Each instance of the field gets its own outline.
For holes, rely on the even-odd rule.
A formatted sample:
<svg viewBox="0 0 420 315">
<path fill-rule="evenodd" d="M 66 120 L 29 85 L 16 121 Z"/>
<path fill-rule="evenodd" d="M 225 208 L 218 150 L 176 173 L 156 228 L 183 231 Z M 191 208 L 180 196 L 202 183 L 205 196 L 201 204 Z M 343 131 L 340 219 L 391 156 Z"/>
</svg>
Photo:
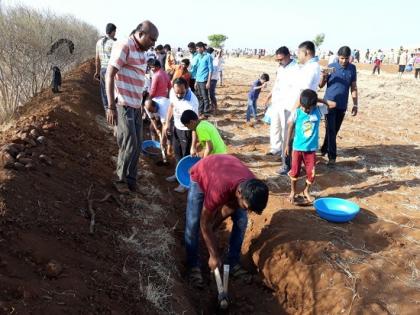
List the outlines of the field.
<svg viewBox="0 0 420 315">
<path fill-rule="evenodd" d="M 172 174 L 174 166 L 157 167 L 155 158 L 142 157 L 140 174 L 141 192 L 127 197 L 117 195 L 111 184 L 117 150 L 112 132 L 106 125 L 100 103 L 97 83 L 92 80 L 94 67 L 91 60 L 64 78 L 63 92 L 58 96 L 44 90 L 26 106 L 20 118 L 4 128 L 0 137 L 0 144 L 15 143 L 22 145 L 25 156 L 33 160 L 34 170 L 0 170 L 0 314 L 216 314 L 216 286 L 207 269 L 203 268 L 207 286 L 203 291 L 192 289 L 185 279 L 183 235 L 186 196 L 173 193 L 174 185 L 165 182 L 164 177 Z M 406 76 L 400 81 L 393 72 L 374 77 L 366 70 L 359 71 L 360 113 L 357 117 L 346 116 L 339 138 L 337 168 L 329 169 L 324 158 L 319 158 L 314 193 L 318 196 L 338 196 L 361 204 L 362 211 L 355 220 L 346 224 L 332 224 L 320 219 L 312 207 L 296 207 L 288 203 L 289 180 L 274 173 L 281 164 L 277 158 L 264 155 L 268 148 L 268 126 L 258 122 L 253 128 L 245 125 L 246 98 L 250 84 L 264 71 L 274 78 L 276 63 L 265 60 L 230 58 L 226 61 L 224 86 L 217 90 L 220 108 L 219 115 L 210 119 L 221 131 L 231 153 L 241 158 L 261 178 L 266 180 L 270 188 L 269 205 L 261 216 L 251 215 L 243 249 L 243 262 L 254 274 L 251 282 L 231 281 L 231 314 L 418 314 L 420 310 L 420 239 L 419 154 L 420 132 L 417 118 L 420 114 L 419 83 Z M 47 138 L 44 143 L 34 143 L 27 139 L 33 129 Z M 220 230 L 221 244 L 225 245 L 230 225 L 229 221 Z M 203 245 L 202 265 L 206 267 L 206 251 Z"/>
</svg>

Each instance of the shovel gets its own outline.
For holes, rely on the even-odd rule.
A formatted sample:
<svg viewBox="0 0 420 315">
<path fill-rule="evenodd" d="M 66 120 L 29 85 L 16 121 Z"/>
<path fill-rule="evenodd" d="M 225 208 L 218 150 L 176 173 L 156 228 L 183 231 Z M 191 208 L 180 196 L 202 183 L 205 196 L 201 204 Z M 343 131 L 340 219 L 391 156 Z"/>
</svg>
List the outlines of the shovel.
<svg viewBox="0 0 420 315">
<path fill-rule="evenodd" d="M 218 299 L 219 307 L 224 310 L 228 308 L 229 304 L 228 293 L 228 287 L 229 269 L 229 265 L 224 265 L 223 276 L 223 281 L 222 281 L 220 273 L 219 268 L 216 268 L 214 272 L 217 286 L 218 294 Z"/>
<path fill-rule="evenodd" d="M 160 141 L 160 145 L 162 156 L 163 161 L 158 161 L 157 163 L 160 167 L 160 165 L 165 166 L 169 165 L 169 162 L 167 160 L 164 147 L 163 148 L 162 137 L 161 133 L 158 132 L 159 137 Z"/>
</svg>

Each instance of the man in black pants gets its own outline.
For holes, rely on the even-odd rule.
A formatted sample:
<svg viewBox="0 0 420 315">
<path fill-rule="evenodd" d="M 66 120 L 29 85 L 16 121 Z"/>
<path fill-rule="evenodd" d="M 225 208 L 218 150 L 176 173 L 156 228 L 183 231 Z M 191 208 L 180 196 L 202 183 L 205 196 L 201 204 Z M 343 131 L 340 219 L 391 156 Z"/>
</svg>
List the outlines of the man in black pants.
<svg viewBox="0 0 420 315">
<path fill-rule="evenodd" d="M 321 150 L 322 155 L 328 154 L 328 165 L 333 167 L 335 165 L 337 153 L 336 142 L 336 137 L 339 131 L 347 109 L 349 92 L 350 89 L 353 101 L 352 116 L 356 116 L 358 111 L 358 101 L 357 80 L 356 67 L 348 62 L 351 54 L 351 49 L 347 46 L 342 46 L 338 52 L 338 61 L 327 66 L 330 68 L 335 68 L 334 72 L 330 74 L 323 72 L 321 81 L 319 86 L 322 88 L 327 83 L 327 88 L 325 93 L 324 100 L 336 102 L 336 107 L 329 110 L 328 114 L 326 116 L 326 135 Z"/>
<path fill-rule="evenodd" d="M 173 87 L 170 92 L 169 99 L 170 97 L 170 105 L 168 109 L 167 116 L 163 132 L 164 143 L 166 140 L 166 134 L 170 127 L 170 123 L 173 116 L 174 119 L 173 146 L 177 163 L 184 157 L 190 154 L 192 141 L 195 134 L 184 125 L 181 123 L 181 116 L 185 110 L 192 110 L 198 114 L 198 106 L 199 106 L 197 98 L 189 87 L 187 82 L 183 77 L 176 79 L 173 83 Z M 180 184 L 174 191 L 181 193 L 185 192 L 188 189 Z M 173 175 L 165 179 L 171 183 L 176 181 L 176 176 Z"/>
<path fill-rule="evenodd" d="M 199 41 L 196 46 L 198 54 L 197 60 L 196 81 L 196 90 L 199 101 L 199 114 L 203 116 L 209 115 L 211 110 L 210 101 L 210 96 L 209 92 L 211 83 L 211 78 L 213 70 L 213 60 L 212 56 L 205 51 L 205 44 Z"/>
<path fill-rule="evenodd" d="M 190 72 L 191 76 L 190 80 L 189 85 L 193 93 L 194 92 L 195 94 L 195 84 L 196 80 L 195 77 L 197 68 L 196 64 L 197 60 L 195 60 L 195 58 L 199 58 L 198 53 L 196 49 L 196 46 L 194 42 L 190 42 L 188 45 L 188 49 L 191 55 L 190 58 L 190 63 L 191 67 Z"/>
</svg>

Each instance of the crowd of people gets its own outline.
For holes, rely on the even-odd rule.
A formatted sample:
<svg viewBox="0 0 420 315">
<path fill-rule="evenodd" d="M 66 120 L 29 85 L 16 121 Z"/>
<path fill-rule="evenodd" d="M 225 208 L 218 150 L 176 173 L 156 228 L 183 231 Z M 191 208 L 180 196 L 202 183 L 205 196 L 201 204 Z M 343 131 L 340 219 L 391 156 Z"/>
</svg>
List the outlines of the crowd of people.
<svg viewBox="0 0 420 315">
<path fill-rule="evenodd" d="M 216 127 L 206 119 L 210 116 L 217 114 L 216 86 L 222 78 L 223 66 L 223 50 L 209 47 L 203 42 L 191 42 L 187 45 L 189 56 L 179 49 L 175 55 L 169 45 L 155 45 L 159 35 L 157 27 L 149 21 L 144 21 L 136 27 L 127 39 L 115 41 L 116 27 L 113 23 L 106 26 L 106 35 L 97 42 L 95 78 L 100 81 L 100 92 L 108 123 L 115 128 L 119 151 L 116 170 L 117 178 L 113 184 L 119 193 L 125 194 L 138 191 L 138 170 L 144 122 L 150 123 L 151 138 L 159 140 L 161 146 L 169 154 L 173 153 L 177 163 L 187 155 L 200 156 L 201 160 L 190 169 L 191 183 L 189 188 L 179 184 L 174 190 L 180 194 L 188 191 L 187 200 L 185 230 L 186 259 L 191 283 L 198 287 L 204 286 L 198 257 L 200 231 L 209 252 L 208 267 L 212 270 L 228 262 L 234 277 L 246 276 L 247 272 L 240 264 L 239 259 L 247 223 L 247 215 L 249 211 L 261 214 L 267 205 L 269 190 L 264 181 L 258 179 L 238 158 L 228 154 L 227 148 Z M 315 165 L 321 119 L 326 118 L 326 135 L 319 154 L 328 156 L 328 165 L 334 167 L 337 155 L 336 138 L 345 116 L 350 91 L 353 100 L 352 115 L 356 115 L 358 108 L 356 66 L 350 62 L 351 50 L 346 46 L 339 48 L 337 60 L 324 69 L 320 68 L 313 41 L 306 41 L 300 44 L 295 59 L 286 46 L 280 47 L 275 53 L 278 66 L 273 88 L 265 101 L 266 107 L 270 102 L 270 149 L 267 154 L 281 156 L 282 166 L 278 174 L 290 176 L 291 183 L 289 201 L 294 204 L 310 203 L 314 200 L 309 190 L 315 179 Z M 264 72 L 253 82 L 249 92 L 246 119 L 257 118 L 257 103 L 262 89 L 266 88 L 270 77 Z M 229 216 L 233 222 L 227 257 L 221 257 L 215 233 L 217 227 Z M 306 169 L 306 183 L 303 192 L 298 192 L 296 184 L 301 172 L 301 163 Z M 326 85 L 325 98 L 318 98 L 317 89 Z M 172 175 L 165 179 L 169 182 L 177 182 L 176 176 Z"/>
</svg>

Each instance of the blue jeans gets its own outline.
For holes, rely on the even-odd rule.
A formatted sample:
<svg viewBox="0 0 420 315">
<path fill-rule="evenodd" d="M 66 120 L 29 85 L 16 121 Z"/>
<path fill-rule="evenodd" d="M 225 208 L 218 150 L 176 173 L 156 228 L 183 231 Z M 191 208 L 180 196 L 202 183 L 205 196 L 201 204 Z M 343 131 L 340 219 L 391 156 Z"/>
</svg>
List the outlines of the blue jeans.
<svg viewBox="0 0 420 315">
<path fill-rule="evenodd" d="M 252 115 L 256 121 L 257 117 L 257 104 L 256 100 L 254 100 L 248 99 L 248 105 L 246 115 L 246 121 L 249 122 Z"/>
<path fill-rule="evenodd" d="M 100 92 L 102 101 L 105 111 L 107 111 L 108 107 L 108 103 L 107 99 L 105 82 L 106 68 L 101 68 L 100 73 Z"/>
<path fill-rule="evenodd" d="M 197 183 L 191 180 L 187 201 L 185 235 L 184 234 L 187 257 L 187 263 L 190 268 L 199 266 L 199 246 L 200 224 L 200 220 L 204 199 L 204 194 Z M 239 208 L 231 216 L 233 223 L 232 231 L 230 236 L 229 247 L 228 262 L 232 267 L 238 263 L 239 263 L 242 244 L 244 239 L 248 219 L 246 210 Z"/>
</svg>

